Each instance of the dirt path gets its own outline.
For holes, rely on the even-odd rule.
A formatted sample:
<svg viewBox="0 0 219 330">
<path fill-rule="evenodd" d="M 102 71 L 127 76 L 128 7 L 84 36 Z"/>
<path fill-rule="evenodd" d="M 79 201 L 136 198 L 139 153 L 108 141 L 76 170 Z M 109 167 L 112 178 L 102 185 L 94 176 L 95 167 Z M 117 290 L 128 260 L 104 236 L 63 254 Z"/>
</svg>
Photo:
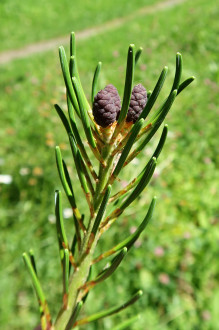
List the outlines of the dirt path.
<svg viewBox="0 0 219 330">
<path fill-rule="evenodd" d="M 166 10 L 170 8 L 179 5 L 187 0 L 166 0 L 168 1 L 163 1 L 154 5 L 144 7 L 137 10 L 131 14 L 126 16 L 122 18 L 118 18 L 102 24 L 98 26 L 89 28 L 81 31 L 76 31 L 77 40 L 82 40 L 105 32 L 115 28 L 119 27 L 125 23 L 137 17 L 143 16 L 147 14 L 151 14 L 160 11 Z M 66 44 L 69 42 L 69 36 L 63 36 L 65 37 L 60 37 L 49 40 L 47 40 L 28 45 L 20 49 L 12 50 L 0 53 L 0 64 L 4 64 L 12 61 L 16 59 L 28 57 L 30 55 L 47 51 L 56 49 L 59 45 Z"/>
</svg>

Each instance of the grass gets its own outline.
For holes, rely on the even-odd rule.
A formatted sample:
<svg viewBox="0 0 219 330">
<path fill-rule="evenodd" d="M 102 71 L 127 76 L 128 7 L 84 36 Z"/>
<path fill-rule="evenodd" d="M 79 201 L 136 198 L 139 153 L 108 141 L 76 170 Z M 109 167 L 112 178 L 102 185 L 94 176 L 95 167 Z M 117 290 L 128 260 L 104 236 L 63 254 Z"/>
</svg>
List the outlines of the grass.
<svg viewBox="0 0 219 330">
<path fill-rule="evenodd" d="M 76 31 L 102 24 L 104 22 L 125 16 L 142 7 L 158 2 L 158 0 L 137 0 L 128 2 L 125 0 L 115 1 L 117 0 L 95 0 L 91 2 L 90 0 L 74 1 L 67 0 L 59 1 L 58 0 L 48 1 L 38 0 L 37 2 L 32 0 L 26 1 L 12 0 L 6 1 L 2 0 L 0 4 L 1 22 L 0 38 L 1 40 L 0 51 L 17 48 L 35 42 L 65 35 L 73 30 Z"/>
<path fill-rule="evenodd" d="M 143 289 L 144 295 L 136 305 L 120 315 L 91 324 L 87 329 L 111 329 L 115 325 L 140 311 L 141 319 L 133 325 L 132 329 L 211 329 L 217 329 L 217 304 L 219 293 L 217 285 L 218 271 L 217 244 L 219 234 L 217 225 L 219 212 L 216 197 L 219 182 L 217 129 L 219 125 L 217 104 L 219 72 L 218 67 L 218 7 L 214 1 L 195 0 L 171 9 L 131 21 L 117 29 L 78 43 L 79 67 L 83 84 L 89 96 L 93 71 L 98 60 L 103 62 L 100 85 L 101 89 L 108 83 L 113 83 L 122 95 L 127 47 L 132 41 L 138 46 L 143 46 L 144 50 L 136 75 L 136 83 L 141 81 L 147 89 L 152 89 L 158 76 L 164 65 L 169 65 L 169 75 L 161 97 L 165 97 L 174 74 L 175 54 L 178 50 L 183 54 L 184 64 L 183 78 L 194 74 L 197 82 L 179 97 L 167 120 L 170 129 L 169 138 L 159 161 L 158 169 L 150 187 L 138 202 L 130 208 L 100 243 L 99 249 L 103 251 L 126 237 L 131 227 L 136 226 L 145 215 L 150 198 L 156 193 L 158 201 L 154 218 L 139 242 L 139 246 L 132 250 L 115 275 L 96 288 L 89 296 L 86 309 L 88 315 L 105 307 L 119 304 L 126 300 L 132 292 L 139 288 Z M 25 59 L 15 61 L 1 68 L 0 82 L 1 150 L 1 173 L 11 175 L 13 179 L 11 185 L 0 185 L 1 236 L 0 241 L 1 265 L 1 304 L 0 323 L 4 329 L 29 329 L 38 324 L 39 317 L 35 298 L 21 258 L 22 252 L 31 248 L 35 250 L 38 270 L 53 313 L 57 311 L 60 300 L 60 273 L 55 228 L 50 221 L 54 212 L 54 191 L 60 184 L 55 165 L 54 146 L 59 143 L 74 178 L 74 168 L 64 131 L 52 106 L 56 102 L 62 105 L 65 101 L 63 84 L 56 51 Z M 121 179 L 125 181 L 133 175 L 133 169 L 140 171 L 151 152 L 149 147 L 140 158 L 138 164 L 129 165 L 125 174 Z M 70 234 L 72 228 L 70 219 L 65 222 Z M 66 20 L 65 33 L 73 26 Z M 85 202 L 79 198 L 79 208 L 85 208 Z"/>
</svg>

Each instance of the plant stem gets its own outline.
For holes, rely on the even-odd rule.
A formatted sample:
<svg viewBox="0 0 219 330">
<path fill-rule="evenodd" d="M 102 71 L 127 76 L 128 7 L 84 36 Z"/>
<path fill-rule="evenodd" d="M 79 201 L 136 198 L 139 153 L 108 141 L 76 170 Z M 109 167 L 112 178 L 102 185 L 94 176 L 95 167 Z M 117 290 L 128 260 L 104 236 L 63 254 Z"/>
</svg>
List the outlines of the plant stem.
<svg viewBox="0 0 219 330">
<path fill-rule="evenodd" d="M 55 322 L 54 326 L 54 330 L 65 330 L 67 324 L 78 301 L 77 300 L 79 292 L 79 288 L 86 283 L 86 282 L 89 272 L 90 267 L 92 263 L 92 259 L 94 252 L 98 240 L 98 236 L 97 234 L 94 241 L 91 249 L 89 252 L 81 262 L 79 266 L 77 267 L 70 280 L 69 285 L 69 291 L 68 302 L 66 308 L 62 307 Z M 89 233 L 87 233 L 86 237 L 87 237 Z"/>
<path fill-rule="evenodd" d="M 90 267 L 92 264 L 93 255 L 99 236 L 97 234 L 94 240 L 90 249 L 88 249 L 89 240 L 96 216 L 97 211 L 101 203 L 103 197 L 102 193 L 108 178 L 113 161 L 114 157 L 110 155 L 112 145 L 106 144 L 102 150 L 102 155 L 103 160 L 108 164 L 105 168 L 101 163 L 99 169 L 98 181 L 96 185 L 96 188 L 93 199 L 93 206 L 94 212 L 91 216 L 89 222 L 88 227 L 81 246 L 77 263 L 77 267 L 75 271 L 72 275 L 69 281 L 69 291 L 68 302 L 66 307 L 62 307 L 55 322 L 54 329 L 57 330 L 63 330 L 65 329 L 77 303 L 78 303 L 79 288 L 83 286 L 86 282 Z"/>
<path fill-rule="evenodd" d="M 102 152 L 102 156 L 107 165 L 104 168 L 100 163 L 99 170 L 99 174 L 98 181 L 96 185 L 96 189 L 94 199 L 94 209 L 96 210 L 100 204 L 103 197 L 103 195 L 102 193 L 106 183 L 107 182 L 110 171 L 114 158 L 115 157 L 110 154 L 111 148 L 112 150 L 112 145 L 108 144 L 106 144 Z"/>
</svg>

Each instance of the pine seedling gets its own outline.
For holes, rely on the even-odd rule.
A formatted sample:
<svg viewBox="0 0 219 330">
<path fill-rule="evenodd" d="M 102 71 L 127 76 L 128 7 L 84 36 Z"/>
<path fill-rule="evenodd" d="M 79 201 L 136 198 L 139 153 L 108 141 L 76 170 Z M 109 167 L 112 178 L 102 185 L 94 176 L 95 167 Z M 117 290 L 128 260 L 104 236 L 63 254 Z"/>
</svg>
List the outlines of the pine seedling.
<svg viewBox="0 0 219 330">
<path fill-rule="evenodd" d="M 150 182 L 157 164 L 159 156 L 165 143 L 169 127 L 165 124 L 158 144 L 150 158 L 146 163 L 144 167 L 126 186 L 117 191 L 113 191 L 115 183 L 120 181 L 120 176 L 126 166 L 145 149 L 148 144 L 164 121 L 177 96 L 193 81 L 193 76 L 181 82 L 182 64 L 182 54 L 176 53 L 176 65 L 174 81 L 166 98 L 154 111 L 155 104 L 166 79 L 168 68 L 164 67 L 153 90 L 147 92 L 142 84 L 134 85 L 134 72 L 142 51 L 142 47 L 135 51 L 135 45 L 131 44 L 128 49 L 126 75 L 122 102 L 115 86 L 109 84 L 98 92 L 100 70 L 103 63 L 98 63 L 94 73 L 91 91 L 91 104 L 89 104 L 82 86 L 78 70 L 75 37 L 73 32 L 70 38 L 70 55 L 68 61 L 64 48 L 60 46 L 59 51 L 60 62 L 66 90 L 68 117 L 58 104 L 54 105 L 69 138 L 69 145 L 75 165 L 74 182 L 77 176 L 81 187 L 81 191 L 88 205 L 88 214 L 86 218 L 77 205 L 77 198 L 68 169 L 58 145 L 55 149 L 56 163 L 62 186 L 73 212 L 72 226 L 74 227 L 74 237 L 68 237 L 65 228 L 62 209 L 62 192 L 57 190 L 55 194 L 55 209 L 57 236 L 62 274 L 62 288 L 63 296 L 59 311 L 56 317 L 52 317 L 40 282 L 40 274 L 38 274 L 33 251 L 22 254 L 30 275 L 37 297 L 40 310 L 42 330 L 68 330 L 109 316 L 119 312 L 132 305 L 142 296 L 143 292 L 139 290 L 125 302 L 105 310 L 99 311 L 91 315 L 81 317 L 81 310 L 90 291 L 97 285 L 113 275 L 138 238 L 145 229 L 152 217 L 156 202 L 156 196 L 152 199 L 144 219 L 140 222 L 136 232 L 98 256 L 95 252 L 98 242 L 106 237 L 104 233 L 121 220 L 119 218 L 140 195 Z M 93 276 L 91 270 L 99 262 L 106 259 L 106 265 L 98 275 Z M 115 328 L 122 329 L 128 326 L 139 318 L 134 316 Z M 93 158 L 89 156 L 92 152 Z M 96 172 L 97 164 L 99 168 Z"/>
</svg>

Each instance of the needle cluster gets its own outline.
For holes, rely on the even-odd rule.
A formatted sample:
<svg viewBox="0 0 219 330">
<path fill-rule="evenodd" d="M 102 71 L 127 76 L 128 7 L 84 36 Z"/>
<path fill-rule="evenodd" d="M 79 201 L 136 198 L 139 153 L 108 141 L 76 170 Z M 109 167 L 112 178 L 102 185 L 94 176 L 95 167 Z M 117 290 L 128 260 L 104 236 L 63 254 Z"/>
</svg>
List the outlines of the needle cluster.
<svg viewBox="0 0 219 330">
<path fill-rule="evenodd" d="M 88 206 L 89 215 L 85 217 L 84 211 L 78 208 L 77 199 L 67 165 L 58 146 L 55 148 L 56 162 L 58 171 L 64 192 L 73 211 L 72 225 L 74 229 L 74 236 L 70 238 L 66 232 L 62 209 L 62 191 L 55 191 L 55 207 L 57 236 L 62 274 L 63 297 L 57 318 L 52 317 L 42 288 L 37 270 L 33 251 L 22 254 L 32 280 L 39 304 L 42 330 L 68 330 L 97 320 L 119 312 L 136 302 L 142 295 L 142 290 L 138 291 L 125 302 L 94 314 L 81 317 L 80 312 L 90 291 L 97 285 L 112 276 L 145 228 L 152 217 L 157 197 L 153 198 L 145 215 L 134 234 L 128 235 L 126 239 L 99 255 L 96 255 L 96 247 L 99 241 L 106 238 L 102 235 L 119 221 L 122 214 L 140 195 L 148 185 L 153 175 L 160 154 L 164 146 L 168 131 L 168 126 L 164 125 L 159 141 L 154 151 L 144 165 L 142 169 L 133 171 L 137 175 L 124 187 L 117 191 L 114 190 L 114 184 L 130 162 L 142 152 L 164 121 L 177 96 L 193 81 L 193 76 L 181 82 L 182 62 L 182 54 L 176 53 L 176 63 L 175 76 L 169 92 L 163 102 L 154 111 L 154 105 L 166 79 L 168 68 L 164 67 L 152 91 L 147 93 L 142 84 L 134 85 L 134 72 L 143 48 L 136 49 L 132 43 L 128 48 L 126 75 L 122 103 L 116 88 L 111 84 L 100 90 L 98 79 L 102 63 L 98 62 L 94 75 L 91 93 L 91 103 L 87 100 L 81 83 L 77 65 L 75 36 L 72 32 L 70 40 L 70 56 L 68 60 L 63 46 L 59 48 L 60 62 L 66 90 L 68 117 L 59 105 L 54 106 L 65 128 L 76 169 L 74 180 L 77 175 L 83 194 Z M 106 259 L 106 265 L 97 276 L 92 276 L 91 269 L 100 261 Z M 92 159 L 88 156 L 88 147 L 93 155 Z M 95 170 L 94 162 L 99 165 L 99 171 Z M 129 327 L 129 319 L 125 324 Z"/>
</svg>

